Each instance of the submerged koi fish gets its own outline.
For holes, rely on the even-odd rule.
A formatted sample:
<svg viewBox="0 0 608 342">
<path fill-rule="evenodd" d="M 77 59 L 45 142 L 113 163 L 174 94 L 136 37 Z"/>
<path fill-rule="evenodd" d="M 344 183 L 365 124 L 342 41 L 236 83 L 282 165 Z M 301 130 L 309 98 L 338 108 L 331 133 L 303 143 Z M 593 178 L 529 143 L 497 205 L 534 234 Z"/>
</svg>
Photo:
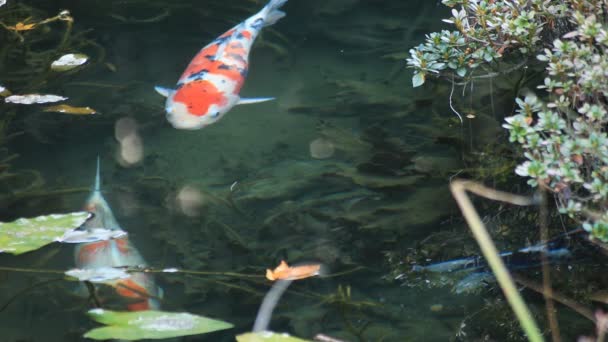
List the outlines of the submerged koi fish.
<svg viewBox="0 0 608 342">
<path fill-rule="evenodd" d="M 128 240 L 128 236 L 124 234 L 121 238 L 79 244 L 76 248 L 75 255 L 76 267 L 84 269 L 90 269 L 106 267 L 141 266 L 146 266 L 145 261 L 138 251 Z M 139 273 L 131 273 L 127 279 L 120 279 L 112 283 L 118 295 L 128 302 L 127 308 L 131 311 L 158 309 L 160 305 L 158 300 L 162 297 L 162 290 L 155 283 L 152 274 L 137 272 Z M 91 230 L 97 228 L 102 228 L 120 231 L 124 231 L 117 222 L 107 202 L 101 193 L 100 186 L 100 180 L 99 157 L 97 163 L 97 169 L 94 187 L 85 205 L 85 210 L 93 213 L 94 217 L 85 223 L 82 229 Z"/>
<path fill-rule="evenodd" d="M 474 293 L 480 289 L 480 287 L 487 283 L 494 282 L 495 279 L 485 259 L 481 256 L 473 256 L 464 258 L 440 262 L 424 266 L 418 265 L 413 266 L 412 272 L 421 272 L 450 274 L 456 277 L 463 276 L 453 287 L 452 291 L 457 294 L 470 293 Z M 502 259 L 509 270 L 519 270 L 531 268 L 542 264 L 542 252 L 546 253 L 547 261 L 551 263 L 563 262 L 571 256 L 571 252 L 560 238 L 556 240 L 519 249 L 514 252 L 503 252 L 499 254 Z M 447 281 L 440 278 L 442 283 Z"/>
<path fill-rule="evenodd" d="M 166 98 L 165 110 L 167 119 L 175 128 L 192 130 L 201 128 L 214 123 L 220 119 L 233 107 L 238 104 L 247 104 L 268 101 L 275 98 L 240 98 L 239 93 L 244 83 L 248 69 L 248 59 L 252 44 L 262 28 L 273 24 L 286 14 L 278 9 L 285 4 L 287 0 L 270 0 L 266 6 L 257 13 L 226 32 L 207 45 L 196 55 L 178 80 L 176 88 L 172 89 L 156 86 L 155 90 Z"/>
</svg>

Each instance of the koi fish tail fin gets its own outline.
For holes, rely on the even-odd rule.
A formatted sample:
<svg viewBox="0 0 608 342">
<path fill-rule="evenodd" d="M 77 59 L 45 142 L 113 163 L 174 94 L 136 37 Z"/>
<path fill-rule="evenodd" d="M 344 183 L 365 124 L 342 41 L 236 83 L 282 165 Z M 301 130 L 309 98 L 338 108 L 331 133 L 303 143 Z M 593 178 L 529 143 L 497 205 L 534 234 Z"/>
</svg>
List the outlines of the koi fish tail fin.
<svg viewBox="0 0 608 342">
<path fill-rule="evenodd" d="M 264 7 L 264 11 L 266 11 L 266 15 L 264 21 L 264 26 L 269 26 L 274 24 L 280 19 L 286 15 L 286 13 L 278 9 L 283 6 L 288 0 L 270 0 L 266 6 Z"/>
<path fill-rule="evenodd" d="M 100 159 L 98 155 L 97 157 L 96 175 L 95 179 L 93 191 L 95 192 L 99 192 L 101 191 L 100 176 Z"/>
</svg>

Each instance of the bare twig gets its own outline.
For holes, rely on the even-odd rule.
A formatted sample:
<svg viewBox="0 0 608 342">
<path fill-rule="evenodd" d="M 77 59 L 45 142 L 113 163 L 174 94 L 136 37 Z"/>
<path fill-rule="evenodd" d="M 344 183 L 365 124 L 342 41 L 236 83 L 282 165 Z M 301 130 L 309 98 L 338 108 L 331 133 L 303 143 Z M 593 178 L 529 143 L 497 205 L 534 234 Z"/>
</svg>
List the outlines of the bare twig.
<svg viewBox="0 0 608 342">
<path fill-rule="evenodd" d="M 544 298 L 550 330 L 551 330 L 552 340 L 555 342 L 561 342 L 561 337 L 558 322 L 555 313 L 555 307 L 553 301 L 553 290 L 551 284 L 551 269 L 549 265 L 548 248 L 543 248 L 541 254 L 541 258 L 543 282 L 543 289 L 542 293 Z M 543 246 L 548 240 L 548 233 L 547 218 L 548 214 L 547 203 L 547 196 L 546 192 L 543 188 L 539 188 L 540 198 L 539 227 L 540 225 L 540 242 Z"/>
</svg>

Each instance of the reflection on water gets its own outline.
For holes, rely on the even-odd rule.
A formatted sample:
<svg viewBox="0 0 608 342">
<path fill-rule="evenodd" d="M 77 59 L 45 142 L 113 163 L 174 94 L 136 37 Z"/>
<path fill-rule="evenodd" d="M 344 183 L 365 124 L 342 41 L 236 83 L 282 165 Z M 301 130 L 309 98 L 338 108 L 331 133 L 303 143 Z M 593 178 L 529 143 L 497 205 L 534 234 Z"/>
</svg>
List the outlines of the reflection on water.
<svg viewBox="0 0 608 342">
<path fill-rule="evenodd" d="M 239 273 L 256 277 L 161 274 L 156 279 L 164 290 L 163 310 L 192 312 L 234 323 L 235 329 L 205 338 L 232 341 L 234 334 L 251 330 L 258 307 L 270 285 L 263 277 L 265 269 L 285 259 L 292 263 L 314 261 L 328 265 L 329 276 L 292 284 L 275 311 L 269 327 L 309 339 L 320 333 L 347 341 L 380 341 L 472 339 L 524 339 L 500 293 L 491 283 L 477 295 L 457 295 L 427 279 L 403 278 L 413 264 L 477 254 L 476 248 L 449 193 L 448 182 L 455 175 L 511 184 L 510 162 L 502 155 L 512 152 L 502 144 L 500 121 L 513 107 L 499 94 L 511 91 L 519 74 L 476 85 L 475 90 L 459 88 L 453 104 L 469 115 L 463 126 L 449 108 L 450 84 L 439 83 L 414 90 L 404 62 L 408 49 L 422 41 L 425 32 L 437 30 L 448 11 L 436 2 L 332 0 L 290 1 L 285 7 L 288 16 L 262 34 L 251 53 L 249 77 L 241 93 L 246 97 L 276 96 L 276 101 L 236 107 L 217 124 L 198 131 L 174 130 L 163 117 L 164 99 L 153 90 L 155 84 L 173 84 L 192 56 L 220 33 L 256 11 L 263 1 L 28 1 L 34 14 L 45 18 L 67 7 L 76 21 L 69 52 L 84 52 L 92 58 L 83 70 L 62 76 L 54 75 L 44 82 L 23 82 L 14 72 L 1 84 L 15 89 L 63 94 L 76 105 L 93 107 L 101 114 L 81 117 L 42 112 L 37 107 L 10 107 L 12 139 L 0 151 L 0 167 L 11 166 L 11 178 L 0 172 L 2 222 L 18 217 L 78 210 L 86 198 L 97 154 L 101 156 L 104 194 L 122 226 L 151 267 Z M 90 305 L 73 284 L 56 275 L 4 272 L 0 273 L 0 321 L 3 341 L 77 341 L 94 325 L 82 314 Z M 506 250 L 527 244 L 530 211 L 486 205 L 488 224 Z M 70 247 L 53 245 L 20 257 L 0 256 L 0 265 L 64 270 L 74 266 Z M 572 324 L 572 337 L 592 330 L 590 324 Z M 555 277 L 569 278 L 579 271 L 561 267 Z M 1 55 L 14 65 L 17 56 Z M 183 340 L 206 340 L 197 335 Z"/>
</svg>

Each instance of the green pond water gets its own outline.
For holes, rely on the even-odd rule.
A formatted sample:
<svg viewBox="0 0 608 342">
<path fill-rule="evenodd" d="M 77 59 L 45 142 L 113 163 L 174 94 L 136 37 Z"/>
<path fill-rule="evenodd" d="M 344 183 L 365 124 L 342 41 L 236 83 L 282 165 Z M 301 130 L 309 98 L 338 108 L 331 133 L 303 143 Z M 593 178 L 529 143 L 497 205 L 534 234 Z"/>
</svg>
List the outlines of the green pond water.
<svg viewBox="0 0 608 342">
<path fill-rule="evenodd" d="M 234 341 L 233 335 L 251 330 L 261 300 L 272 285 L 262 275 L 280 262 L 321 262 L 329 269 L 328 276 L 294 282 L 278 304 L 269 328 L 309 339 L 320 333 L 345 341 L 491 341 L 526 340 L 495 282 L 471 294 L 455 294 L 452 282 L 411 274 L 412 264 L 434 262 L 478 254 L 478 249 L 447 187 L 454 176 L 476 179 L 517 193 L 531 193 L 524 183 L 513 176 L 514 157 L 501 127 L 502 118 L 513 110 L 513 97 L 522 72 L 454 89 L 453 104 L 465 118 L 463 126 L 450 108 L 450 80 L 431 82 L 418 90 L 411 87 L 411 72 L 404 67 L 408 49 L 422 42 L 426 33 L 446 28 L 441 22 L 450 12 L 438 1 L 370 0 L 291 0 L 283 7 L 288 16 L 265 30 L 252 49 L 248 79 L 240 94 L 245 97 L 276 97 L 275 101 L 236 107 L 217 123 L 197 131 L 176 130 L 164 119 L 164 99 L 153 90 L 154 85 L 173 86 L 190 59 L 207 43 L 260 8 L 265 1 L 244 0 L 106 1 L 81 0 L 11 1 L 0 11 L 0 19 L 10 25 L 27 18 L 27 11 L 7 13 L 18 4 L 31 6 L 32 16 L 39 21 L 68 8 L 75 20 L 71 38 L 63 51 L 86 53 L 91 59 L 85 67 L 63 74 L 49 74 L 37 80 L 40 72 L 28 53 L 55 49 L 66 27 L 61 23 L 49 24 L 45 30 L 23 32 L 24 44 L 2 31 L 3 57 L 0 84 L 18 93 L 37 92 L 67 96 L 69 105 L 93 107 L 100 115 L 82 116 L 43 112 L 40 106 L 0 106 L 0 114 L 11 119 L 0 150 L 2 159 L 17 154 L 9 163 L 12 177 L 0 178 L 0 221 L 81 209 L 92 185 L 97 155 L 101 161 L 102 189 L 117 219 L 151 267 L 239 273 L 256 277 L 161 274 L 155 280 L 164 291 L 163 310 L 185 311 L 234 323 L 233 330 L 175 339 L 181 341 Z M 82 334 L 96 325 L 83 314 L 91 307 L 76 285 L 53 274 L 0 271 L 0 342 L 35 341 L 82 341 Z M 538 240 L 533 211 L 477 201 L 500 249 L 516 249 Z M 74 267 L 73 246 L 55 244 L 21 256 L 0 255 L 0 266 L 64 271 Z M 594 324 L 560 305 L 558 315 L 565 341 L 593 332 Z M 555 282 L 564 289 L 581 274 L 598 272 L 592 262 L 579 271 L 576 262 L 554 266 Z M 522 292 L 543 328 L 546 324 L 542 295 L 526 289 Z M 124 123 L 135 124 L 136 139 L 124 142 L 118 132 Z M 526 274 L 539 281 L 538 268 Z"/>
</svg>

